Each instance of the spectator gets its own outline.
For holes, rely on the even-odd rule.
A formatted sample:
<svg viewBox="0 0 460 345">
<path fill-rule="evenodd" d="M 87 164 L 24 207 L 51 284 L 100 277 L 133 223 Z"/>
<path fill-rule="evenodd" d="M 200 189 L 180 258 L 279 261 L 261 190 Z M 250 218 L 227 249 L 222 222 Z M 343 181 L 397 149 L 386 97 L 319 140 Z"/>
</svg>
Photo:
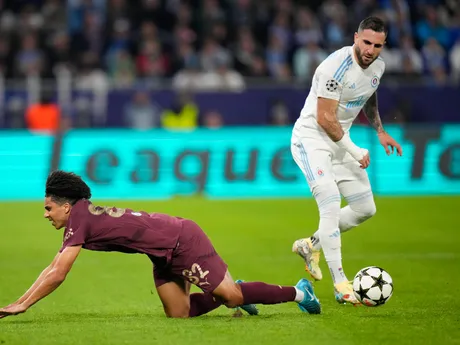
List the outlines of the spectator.
<svg viewBox="0 0 460 345">
<path fill-rule="evenodd" d="M 308 81 L 319 61 L 338 47 L 353 44 L 352 35 L 361 19 L 372 14 L 382 16 L 390 26 L 387 46 L 381 54 L 386 63 L 386 81 L 395 76 L 427 76 L 446 83 L 447 76 L 458 83 L 458 38 L 460 34 L 460 10 L 456 1 L 419 0 L 311 0 L 307 2 L 298 0 L 269 1 L 265 0 L 206 0 L 200 1 L 158 0 L 41 0 L 37 1 L 0 1 L 0 70 L 4 77 L 22 79 L 32 75 L 55 79 L 57 71 L 65 70 L 72 78 L 77 89 L 98 90 L 102 96 L 109 86 L 126 87 L 136 83 L 173 86 L 181 90 L 195 90 L 215 88 L 222 90 L 241 90 L 249 80 L 265 77 L 274 82 L 290 82 L 294 76 L 303 81 Z M 442 51 L 431 42 L 436 40 Z"/>
<path fill-rule="evenodd" d="M 428 39 L 434 39 L 441 44 L 442 47 L 446 49 L 449 45 L 449 33 L 447 29 L 440 20 L 438 13 L 434 7 L 428 6 L 425 11 L 425 18 L 421 20 L 417 23 L 417 35 L 420 42 L 423 46 Z"/>
<path fill-rule="evenodd" d="M 210 110 L 212 111 L 207 111 L 203 116 L 203 127 L 210 129 L 217 129 L 222 128 L 224 124 L 222 115 L 217 111 L 215 110 Z"/>
<path fill-rule="evenodd" d="M 299 48 L 295 53 L 293 63 L 295 76 L 301 81 L 305 81 L 310 80 L 319 64 L 324 60 L 327 56 L 326 52 L 319 47 L 316 42 L 312 41 L 306 43 L 304 47 Z"/>
<path fill-rule="evenodd" d="M 182 93 L 178 95 L 176 101 L 172 108 L 164 111 L 161 119 L 162 127 L 166 129 L 175 130 L 190 130 L 195 129 L 198 125 L 198 118 L 199 112 L 198 108 L 193 101 L 188 93 Z"/>
<path fill-rule="evenodd" d="M 159 127 L 160 125 L 162 111 L 159 105 L 151 101 L 149 96 L 147 92 L 139 91 L 134 94 L 132 101 L 126 106 L 124 114 L 125 118 L 125 123 L 127 127 L 135 129 L 144 130 Z"/>
<path fill-rule="evenodd" d="M 286 104 L 283 100 L 279 99 L 281 100 L 276 100 L 271 107 L 270 111 L 269 120 L 269 124 L 275 126 L 284 126 L 290 124 L 290 121 L 289 110 Z"/>
<path fill-rule="evenodd" d="M 61 116 L 59 107 L 52 101 L 50 96 L 46 94 L 43 94 L 41 99 L 38 103 L 30 105 L 26 110 L 26 124 L 28 129 L 35 132 L 48 132 L 52 133 L 56 132 L 59 128 L 61 124 Z"/>
<path fill-rule="evenodd" d="M 453 80 L 457 85 L 460 81 L 460 37 L 459 37 L 450 53 L 449 57 L 450 63 L 452 70 L 452 78 Z"/>
</svg>

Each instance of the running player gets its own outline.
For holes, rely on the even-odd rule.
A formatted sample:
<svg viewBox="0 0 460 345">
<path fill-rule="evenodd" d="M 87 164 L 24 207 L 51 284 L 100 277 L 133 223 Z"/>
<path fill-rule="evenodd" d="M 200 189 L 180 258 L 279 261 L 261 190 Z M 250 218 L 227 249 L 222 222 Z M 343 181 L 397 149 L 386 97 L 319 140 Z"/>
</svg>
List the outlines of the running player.
<svg viewBox="0 0 460 345">
<path fill-rule="evenodd" d="M 336 300 L 340 303 L 359 304 L 354 296 L 352 287 L 342 268 L 341 241 L 341 233 L 352 229 L 375 214 L 376 209 L 370 184 L 366 170 L 370 163 L 370 157 L 367 149 L 359 147 L 351 140 L 349 132 L 353 122 L 362 108 L 370 123 L 377 132 L 378 139 L 388 155 L 396 149 L 397 155 L 402 155 L 402 147 L 384 130 L 378 111 L 377 90 L 386 65 L 379 56 L 383 48 L 387 34 L 387 29 L 383 21 L 376 17 L 368 17 L 361 22 L 354 36 L 354 45 L 344 47 L 334 52 L 318 66 L 313 77 L 311 89 L 300 115 L 293 128 L 291 147 L 293 158 L 305 176 L 311 191 L 317 203 L 320 217 L 318 230 L 310 237 L 295 241 L 292 250 L 303 258 L 306 264 L 306 269 L 315 280 L 322 280 L 322 274 L 319 265 L 321 247 L 333 279 Z M 349 204 L 341 209 L 341 194 Z"/>
</svg>

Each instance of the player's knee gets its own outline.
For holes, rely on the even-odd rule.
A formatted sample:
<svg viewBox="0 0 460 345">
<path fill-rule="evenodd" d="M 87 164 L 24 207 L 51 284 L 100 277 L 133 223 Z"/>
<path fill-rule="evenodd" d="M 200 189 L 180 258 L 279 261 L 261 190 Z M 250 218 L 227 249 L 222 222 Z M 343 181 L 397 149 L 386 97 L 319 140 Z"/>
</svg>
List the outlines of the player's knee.
<svg viewBox="0 0 460 345">
<path fill-rule="evenodd" d="M 190 307 L 188 306 L 177 306 L 173 308 L 166 308 L 165 306 L 164 310 L 166 317 L 171 318 L 188 318 L 190 313 Z"/>
<path fill-rule="evenodd" d="M 223 291 L 221 291 L 218 297 L 222 300 L 224 305 L 229 308 L 234 308 L 243 305 L 244 301 L 243 295 L 241 289 L 236 285 L 238 284 L 233 284 L 236 286 L 230 287 L 228 288 Z"/>
<path fill-rule="evenodd" d="M 334 183 L 327 183 L 318 185 L 313 188 L 313 194 L 317 203 L 320 215 L 320 217 L 337 217 L 340 215 L 341 203 L 341 197 L 337 187 Z"/>
<path fill-rule="evenodd" d="M 352 203 L 350 206 L 354 211 L 358 213 L 361 219 L 362 220 L 366 220 L 372 217 L 376 214 L 377 209 L 375 203 L 372 199 L 367 202 L 354 205 Z"/>
<path fill-rule="evenodd" d="M 233 295 L 227 299 L 224 303 L 225 306 L 229 308 L 235 308 L 244 304 L 244 300 L 242 295 Z"/>
</svg>

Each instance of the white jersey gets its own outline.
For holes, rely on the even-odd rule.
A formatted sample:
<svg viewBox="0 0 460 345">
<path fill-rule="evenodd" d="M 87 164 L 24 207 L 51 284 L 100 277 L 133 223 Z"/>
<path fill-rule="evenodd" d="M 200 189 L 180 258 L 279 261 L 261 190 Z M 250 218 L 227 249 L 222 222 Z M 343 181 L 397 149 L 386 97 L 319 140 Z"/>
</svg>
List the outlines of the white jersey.
<svg viewBox="0 0 460 345">
<path fill-rule="evenodd" d="M 293 131 L 294 136 L 300 138 L 304 137 L 328 139 L 326 132 L 321 128 L 317 122 L 317 101 L 318 97 L 333 99 L 339 101 L 337 112 L 337 118 L 345 133 L 348 132 L 353 122 L 367 101 L 377 89 L 385 69 L 385 64 L 381 58 L 376 59 L 367 69 L 362 69 L 357 62 L 353 53 L 354 47 L 348 46 L 334 52 L 319 65 L 314 74 L 310 91 L 300 115 L 295 124 Z"/>
</svg>

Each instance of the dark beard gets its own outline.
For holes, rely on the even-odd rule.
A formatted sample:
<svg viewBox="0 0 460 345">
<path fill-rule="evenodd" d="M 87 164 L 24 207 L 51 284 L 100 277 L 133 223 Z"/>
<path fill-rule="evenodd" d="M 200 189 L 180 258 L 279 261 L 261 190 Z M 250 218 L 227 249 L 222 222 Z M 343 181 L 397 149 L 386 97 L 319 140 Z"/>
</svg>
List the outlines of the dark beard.
<svg viewBox="0 0 460 345">
<path fill-rule="evenodd" d="M 357 59 L 360 65 L 364 67 L 368 67 L 376 60 L 374 59 L 369 63 L 368 64 L 363 61 L 361 52 L 358 46 L 356 46 L 355 49 Z"/>
</svg>

